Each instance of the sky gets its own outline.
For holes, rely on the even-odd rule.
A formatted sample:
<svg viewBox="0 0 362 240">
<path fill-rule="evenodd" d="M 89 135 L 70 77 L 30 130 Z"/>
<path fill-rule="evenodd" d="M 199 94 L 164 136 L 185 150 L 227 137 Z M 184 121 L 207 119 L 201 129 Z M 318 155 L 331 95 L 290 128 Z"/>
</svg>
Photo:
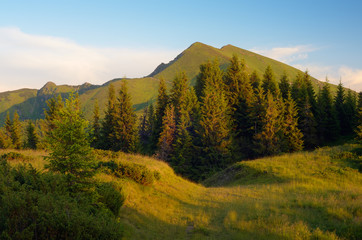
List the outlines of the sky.
<svg viewBox="0 0 362 240">
<path fill-rule="evenodd" d="M 167 63 L 192 44 L 198 41 L 218 48 L 229 44 L 273 58 L 302 70 L 308 70 L 312 76 L 323 81 L 327 78 L 332 83 L 338 84 L 341 80 L 343 85 L 357 91 L 362 91 L 362 1 L 343 1 L 309 0 L 299 1 L 279 0 L 233 1 L 229 0 L 217 1 L 208 0 L 178 1 L 115 1 L 105 0 L 99 1 L 87 0 L 67 1 L 0 0 L 0 92 L 24 88 L 41 88 L 48 80 L 58 84 L 78 85 L 87 82 L 94 84 L 102 84 L 114 78 L 127 77 L 142 77 L 148 75 L 162 62 Z"/>
</svg>

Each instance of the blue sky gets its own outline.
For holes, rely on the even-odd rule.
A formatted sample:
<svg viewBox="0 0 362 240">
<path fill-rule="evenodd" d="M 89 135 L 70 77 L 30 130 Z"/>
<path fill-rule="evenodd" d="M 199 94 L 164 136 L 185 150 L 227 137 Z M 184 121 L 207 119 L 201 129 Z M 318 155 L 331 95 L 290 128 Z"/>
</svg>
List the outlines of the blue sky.
<svg viewBox="0 0 362 240">
<path fill-rule="evenodd" d="M 331 82 L 337 83 L 340 78 L 346 87 L 350 87 L 358 91 L 362 91 L 362 1 L 227 1 L 107 1 L 0 1 L 0 91 L 12 90 L 23 87 L 39 88 L 49 80 L 60 84 L 81 84 L 86 81 L 96 84 L 100 84 L 117 77 L 140 77 L 148 74 L 161 62 L 169 62 L 180 52 L 196 41 L 217 47 L 230 44 L 268 56 L 304 70 L 308 69 L 314 77 L 323 81 L 327 75 Z"/>
</svg>

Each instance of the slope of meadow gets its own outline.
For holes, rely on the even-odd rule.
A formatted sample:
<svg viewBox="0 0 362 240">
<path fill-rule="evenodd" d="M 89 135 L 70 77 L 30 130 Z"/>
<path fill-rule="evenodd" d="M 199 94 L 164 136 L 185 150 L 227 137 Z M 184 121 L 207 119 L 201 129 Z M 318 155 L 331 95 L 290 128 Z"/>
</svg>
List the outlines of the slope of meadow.
<svg viewBox="0 0 362 240">
<path fill-rule="evenodd" d="M 123 162 L 129 161 L 143 165 L 160 173 L 160 179 L 149 186 L 140 185 L 129 179 L 121 178 L 105 173 L 100 173 L 96 176 L 99 180 L 115 182 L 127 197 L 124 205 L 121 209 L 119 221 L 125 225 L 125 239 L 362 239 L 362 174 L 357 170 L 361 168 L 361 145 L 346 144 L 342 146 L 321 148 L 313 152 L 303 152 L 237 163 L 203 182 L 205 186 L 188 181 L 174 174 L 173 170 L 164 162 L 138 155 L 120 154 L 114 157 L 102 157 L 101 161 L 113 160 Z M 20 151 L 29 158 L 22 160 L 10 160 L 11 164 L 17 164 L 21 162 L 29 162 L 39 169 L 43 169 L 45 152 Z M 1 150 L 0 155 L 7 151 Z"/>
</svg>

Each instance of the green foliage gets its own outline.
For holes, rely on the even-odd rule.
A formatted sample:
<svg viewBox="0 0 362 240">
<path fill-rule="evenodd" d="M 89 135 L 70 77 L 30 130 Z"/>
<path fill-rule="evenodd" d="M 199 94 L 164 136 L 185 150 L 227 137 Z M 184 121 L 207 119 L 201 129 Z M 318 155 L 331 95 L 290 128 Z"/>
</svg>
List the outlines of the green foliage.
<svg viewBox="0 0 362 240">
<path fill-rule="evenodd" d="M 279 88 L 276 81 L 274 73 L 270 65 L 265 70 L 263 77 L 262 83 L 262 87 L 266 93 L 269 91 L 275 96 L 279 95 Z"/>
<path fill-rule="evenodd" d="M 166 86 L 165 81 L 162 77 L 160 80 L 158 91 L 158 92 L 155 115 L 155 126 L 153 134 L 153 150 L 156 150 L 162 129 L 163 123 L 163 119 L 166 112 L 165 112 L 170 100 L 168 95 L 167 94 L 167 90 Z"/>
<path fill-rule="evenodd" d="M 116 151 L 131 152 L 136 152 L 137 148 L 137 141 L 138 141 L 137 137 L 136 116 L 133 109 L 130 96 L 128 93 L 128 89 L 126 83 L 127 82 L 123 82 L 120 89 L 119 96 L 116 103 L 115 108 L 115 115 L 114 122 L 115 120 L 114 130 L 111 134 L 112 141 L 113 147 L 112 145 L 112 150 Z"/>
<path fill-rule="evenodd" d="M 101 147 L 101 128 L 99 111 L 98 100 L 96 100 L 94 107 L 93 113 L 92 132 L 92 141 L 91 146 L 95 148 L 97 148 Z"/>
<path fill-rule="evenodd" d="M 320 139 L 320 143 L 324 144 L 329 141 L 336 140 L 339 134 L 339 124 L 334 106 L 333 107 L 333 102 L 330 90 L 328 83 L 328 78 L 327 81 L 320 92 L 318 98 L 318 109 L 317 114 L 318 130 L 318 134 Z"/>
<path fill-rule="evenodd" d="M 77 97 L 72 94 L 66 101 L 64 107 L 55 112 L 57 118 L 52 119 L 48 125 L 53 126 L 53 130 L 48 134 L 47 139 L 48 148 L 50 152 L 48 157 L 45 158 L 49 163 L 48 167 L 51 171 L 60 173 L 66 176 L 68 187 L 74 191 L 84 190 L 88 188 L 92 177 L 95 173 L 93 169 L 94 160 L 92 155 L 92 151 L 90 145 L 90 137 L 88 131 L 87 133 L 88 122 L 82 118 L 82 114 L 79 105 L 79 101 Z"/>
<path fill-rule="evenodd" d="M 284 73 L 281 78 L 279 83 L 279 87 L 281 95 L 283 99 L 284 100 L 288 98 L 288 95 L 291 87 L 289 81 L 288 77 L 285 72 Z"/>
<path fill-rule="evenodd" d="M 33 123 L 30 120 L 28 123 L 27 129 L 26 127 L 27 139 L 26 144 L 25 144 L 27 148 L 33 149 L 37 149 L 38 141 L 39 143 L 38 137 L 35 131 L 35 127 Z"/>
<path fill-rule="evenodd" d="M 155 180 L 159 180 L 160 176 L 158 172 L 149 170 L 146 166 L 134 163 L 116 162 L 112 160 L 108 162 L 101 162 L 99 163 L 99 167 L 105 167 L 111 170 L 111 173 L 115 175 L 116 177 L 121 178 L 127 178 L 131 179 L 140 184 L 145 185 L 152 185 Z"/>
<path fill-rule="evenodd" d="M 211 167 L 221 167 L 225 166 L 230 152 L 231 142 L 231 136 L 230 132 L 232 123 L 229 114 L 229 110 L 227 101 L 221 89 L 215 88 L 211 85 L 206 85 L 202 99 L 202 103 L 200 109 L 200 120 L 198 132 L 200 136 L 204 153 L 202 157 L 204 158 L 204 165 L 207 165 Z"/>
<path fill-rule="evenodd" d="M 303 135 L 298 126 L 297 116 L 298 114 L 295 102 L 293 100 L 291 97 L 290 90 L 287 94 L 287 98 L 284 101 L 284 106 L 282 126 L 283 136 L 284 134 L 283 141 L 283 152 L 290 152 L 299 151 L 303 149 Z"/>
<path fill-rule="evenodd" d="M 175 113 L 174 106 L 172 105 L 168 105 L 165 110 L 165 114 L 163 118 L 162 133 L 161 131 L 160 137 L 158 143 L 158 150 L 156 154 L 159 159 L 168 160 L 169 160 L 170 156 L 173 152 L 173 142 L 174 144 L 176 126 L 175 119 Z"/>
<path fill-rule="evenodd" d="M 102 145 L 101 148 L 107 150 L 111 149 L 113 147 L 114 143 L 113 135 L 111 134 L 114 134 L 115 130 L 116 107 L 115 106 L 116 102 L 115 89 L 114 87 L 111 83 L 108 87 L 108 100 L 107 107 L 104 120 L 103 119 L 101 132 L 102 138 L 102 142 L 101 140 Z"/>
<path fill-rule="evenodd" d="M 119 191 L 122 189 L 116 189 L 116 186 L 112 183 L 98 183 L 96 186 L 96 192 L 99 194 L 98 203 L 104 204 L 106 208 L 110 210 L 116 217 L 119 216 L 119 211 L 125 200 L 125 196 Z"/>
<path fill-rule="evenodd" d="M 92 197 L 87 194 L 79 194 L 72 198 L 67 190 L 67 182 L 64 176 L 48 173 L 41 173 L 30 166 L 21 165 L 13 168 L 8 165 L 5 160 L 0 160 L 0 230 L 2 239 L 120 239 L 123 234 L 122 226 L 118 222 L 112 214 L 114 207 L 119 209 L 119 205 L 123 202 L 121 197 L 119 202 L 115 199 L 110 200 L 109 198 L 112 192 L 109 187 L 100 187 L 97 194 L 100 198 L 100 202 L 94 201 Z"/>
<path fill-rule="evenodd" d="M 141 151 L 144 154 L 148 154 L 150 155 L 154 153 L 154 142 L 155 140 L 153 139 L 154 135 L 155 127 L 155 116 L 154 111 L 153 104 L 150 104 L 149 107 L 144 109 L 144 113 L 143 114 L 140 118 L 138 129 L 139 141 L 140 141 Z"/>
<path fill-rule="evenodd" d="M 261 80 L 256 70 L 254 70 L 250 76 L 250 82 L 255 92 L 258 89 L 261 83 Z"/>
<path fill-rule="evenodd" d="M 196 94 L 201 102 L 202 102 L 203 98 L 205 95 L 205 90 L 207 86 L 211 86 L 218 91 L 222 91 L 224 89 L 223 74 L 219 66 L 219 62 L 216 58 L 215 60 L 211 62 L 210 60 L 205 63 L 200 65 L 200 72 L 197 78 L 195 86 L 195 90 Z"/>
</svg>

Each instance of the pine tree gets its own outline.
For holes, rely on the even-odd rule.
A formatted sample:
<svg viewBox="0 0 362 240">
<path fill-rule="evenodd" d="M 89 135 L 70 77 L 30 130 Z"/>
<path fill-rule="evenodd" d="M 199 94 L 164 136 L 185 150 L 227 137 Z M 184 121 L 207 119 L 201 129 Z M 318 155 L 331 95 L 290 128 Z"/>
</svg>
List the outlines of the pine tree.
<svg viewBox="0 0 362 240">
<path fill-rule="evenodd" d="M 275 77 L 272 68 L 269 66 L 268 66 L 265 71 L 263 77 L 262 86 L 266 94 L 269 91 L 275 96 L 279 95 L 279 88 L 275 79 Z"/>
<path fill-rule="evenodd" d="M 347 118 L 345 110 L 345 98 L 344 89 L 342 83 L 343 82 L 340 82 L 337 87 L 337 92 L 334 99 L 334 108 L 336 112 L 336 116 L 338 121 L 340 124 L 340 133 L 343 135 L 347 134 L 348 128 L 348 123 L 346 118 Z"/>
<path fill-rule="evenodd" d="M 108 99 L 107 108 L 105 113 L 105 117 L 102 123 L 101 134 L 102 139 L 101 142 L 101 148 L 105 150 L 109 150 L 112 149 L 115 144 L 113 137 L 112 139 L 112 134 L 114 134 L 115 130 L 115 125 L 116 111 L 115 106 L 116 102 L 116 98 L 114 86 L 111 83 L 108 88 Z"/>
<path fill-rule="evenodd" d="M 12 147 L 12 141 L 5 128 L 0 128 L 0 149 L 7 149 Z"/>
<path fill-rule="evenodd" d="M 167 106 L 165 110 L 165 114 L 163 117 L 162 131 L 158 142 L 158 146 L 157 157 L 160 159 L 167 161 L 169 160 L 171 155 L 173 152 L 173 147 L 175 136 L 176 125 L 175 120 L 174 108 L 172 104 Z"/>
<path fill-rule="evenodd" d="M 250 76 L 250 78 L 249 79 L 252 86 L 254 90 L 255 93 L 259 87 L 259 86 L 261 83 L 261 81 L 259 76 L 255 70 L 254 70 Z"/>
<path fill-rule="evenodd" d="M 284 72 L 280 80 L 279 85 L 280 92 L 283 99 L 284 100 L 286 100 L 288 97 L 289 92 L 291 89 L 289 81 L 287 76 L 285 72 Z"/>
<path fill-rule="evenodd" d="M 204 147 L 204 165 L 208 165 L 212 168 L 217 168 L 224 167 L 227 163 L 230 152 L 231 142 L 230 134 L 231 128 L 231 120 L 229 115 L 228 104 L 223 92 L 214 88 L 213 85 L 206 85 L 202 99 L 202 102 L 200 110 L 200 122 L 199 124 L 200 128 L 198 132 Z"/>
<path fill-rule="evenodd" d="M 50 171 L 57 172 L 64 174 L 70 191 L 75 192 L 81 191 L 89 189 L 91 181 L 91 177 L 96 173 L 93 168 L 94 164 L 94 160 L 92 154 L 92 150 L 90 146 L 90 137 L 87 130 L 88 122 L 82 118 L 82 113 L 80 109 L 78 96 L 76 96 L 72 93 L 66 101 L 64 107 L 58 108 L 56 112 L 52 113 L 58 117 L 51 119 L 49 124 L 53 127 L 52 134 L 47 135 L 48 150 L 50 151 L 49 156 L 44 158 L 49 162 L 48 167 Z"/>
<path fill-rule="evenodd" d="M 156 105 L 155 118 L 155 123 L 153 135 L 152 139 L 153 139 L 152 147 L 153 151 L 155 151 L 157 147 L 159 138 L 160 138 L 160 133 L 162 132 L 163 118 L 165 114 L 166 107 L 168 106 L 170 99 L 169 101 L 169 96 L 167 95 L 167 91 L 165 82 L 163 78 L 161 78 L 160 81 Z"/>
<path fill-rule="evenodd" d="M 9 148 L 13 147 L 12 144 L 12 137 L 11 139 L 12 133 L 12 122 L 10 118 L 9 112 L 7 112 L 5 123 L 5 132 L 6 138 L 11 140 L 10 143 L 11 143 L 9 147 Z M 5 142 L 5 138 L 4 136 L 4 140 Z"/>
<path fill-rule="evenodd" d="M 146 108 L 145 107 L 144 112 L 143 114 L 140 118 L 139 131 L 139 137 L 141 149 L 142 149 L 142 153 L 151 155 L 153 153 L 152 144 L 153 138 L 152 140 L 153 135 L 152 134 L 154 130 L 155 119 L 153 105 L 151 104 Z"/>
<path fill-rule="evenodd" d="M 337 139 L 339 131 L 339 126 L 335 110 L 333 104 L 333 102 L 328 82 L 328 78 L 319 94 L 318 99 L 318 116 L 317 120 L 318 126 L 318 135 L 320 138 L 320 143 L 324 144 L 324 143 L 335 140 Z"/>
<path fill-rule="evenodd" d="M 38 139 L 38 137 L 35 131 L 35 129 L 34 125 L 30 120 L 26 129 L 27 137 L 26 147 L 32 149 L 37 149 Z"/>
<path fill-rule="evenodd" d="M 47 105 L 48 109 L 45 110 L 46 134 L 51 134 L 51 132 L 54 128 L 54 126 L 52 124 L 54 119 L 58 118 L 57 114 L 62 107 L 63 109 L 63 103 L 61 95 L 58 95 L 57 98 L 54 97 L 50 99 L 47 101 Z"/>
<path fill-rule="evenodd" d="M 303 135 L 299 128 L 298 127 L 298 123 L 296 103 L 294 101 L 291 97 L 290 91 L 288 91 L 287 96 L 287 97 L 284 102 L 283 120 L 282 125 L 284 138 L 283 141 L 283 152 L 290 152 L 299 151 L 303 149 Z"/>
<path fill-rule="evenodd" d="M 175 107 L 175 112 L 176 122 L 178 121 L 181 116 L 182 113 L 185 113 L 186 105 L 186 101 L 188 89 L 188 80 L 186 75 L 183 71 L 175 77 L 171 90 L 170 100 L 171 104 Z M 186 118 L 185 121 L 188 121 L 187 116 L 183 116 Z"/>
<path fill-rule="evenodd" d="M 93 130 L 92 135 L 92 141 L 91 146 L 94 148 L 99 148 L 101 144 L 101 129 L 99 112 L 98 99 L 96 99 L 94 106 L 93 114 L 93 118 L 92 129 Z"/>
<path fill-rule="evenodd" d="M 272 93 L 268 90 L 265 101 L 265 114 L 261 115 L 259 120 L 260 124 L 260 130 L 255 134 L 253 138 L 254 142 L 254 150 L 258 156 L 262 156 L 269 155 L 273 155 L 281 152 L 282 128 L 282 113 L 280 109 L 281 106 L 278 106 L 277 101 L 275 101 Z"/>
<path fill-rule="evenodd" d="M 114 122 L 115 120 L 114 131 L 110 135 L 113 141 L 112 150 L 117 151 L 121 151 L 129 153 L 137 151 L 137 139 L 136 116 L 131 102 L 131 98 L 128 92 L 127 86 L 125 81 L 123 81 L 120 90 L 116 105 L 115 106 L 115 115 Z"/>
<path fill-rule="evenodd" d="M 201 102 L 205 94 L 205 89 L 207 85 L 211 85 L 215 89 L 217 89 L 217 91 L 221 91 L 224 89 L 223 74 L 219 66 L 219 62 L 216 58 L 213 62 L 209 61 L 204 64 L 200 65 L 200 72 L 196 80 L 195 91 L 198 98 Z"/>
<path fill-rule="evenodd" d="M 303 139 L 305 148 L 310 149 L 311 149 L 317 146 L 318 142 L 317 129 L 317 122 L 313 113 L 311 109 L 311 106 L 309 102 L 308 98 L 304 101 L 306 101 L 303 106 L 298 112 L 300 116 L 298 120 L 298 127 L 301 131 L 303 135 Z"/>
<path fill-rule="evenodd" d="M 21 136 L 21 126 L 19 118 L 19 116 L 17 113 L 17 111 L 15 111 L 11 127 L 11 136 L 12 142 L 15 148 L 17 149 L 21 149 L 22 145 Z"/>
<path fill-rule="evenodd" d="M 352 134 L 354 130 L 353 130 L 357 125 L 357 104 L 355 94 L 350 90 L 348 90 L 344 106 L 346 119 L 345 117 L 346 125 L 345 123 L 346 128 L 345 130 L 346 134 Z"/>
<path fill-rule="evenodd" d="M 245 64 L 243 60 L 239 62 L 237 55 L 233 55 L 231 62 L 224 76 L 225 90 L 225 94 L 231 108 L 234 109 L 238 103 L 239 96 L 241 95 L 242 89 L 247 87 L 249 92 L 252 87 L 251 85 L 245 69 Z M 245 85 L 247 84 L 248 86 Z"/>
<path fill-rule="evenodd" d="M 361 144 L 362 142 L 362 91 L 358 94 L 357 115 L 357 126 L 355 130 L 357 136 L 357 140 L 359 140 Z"/>
</svg>

